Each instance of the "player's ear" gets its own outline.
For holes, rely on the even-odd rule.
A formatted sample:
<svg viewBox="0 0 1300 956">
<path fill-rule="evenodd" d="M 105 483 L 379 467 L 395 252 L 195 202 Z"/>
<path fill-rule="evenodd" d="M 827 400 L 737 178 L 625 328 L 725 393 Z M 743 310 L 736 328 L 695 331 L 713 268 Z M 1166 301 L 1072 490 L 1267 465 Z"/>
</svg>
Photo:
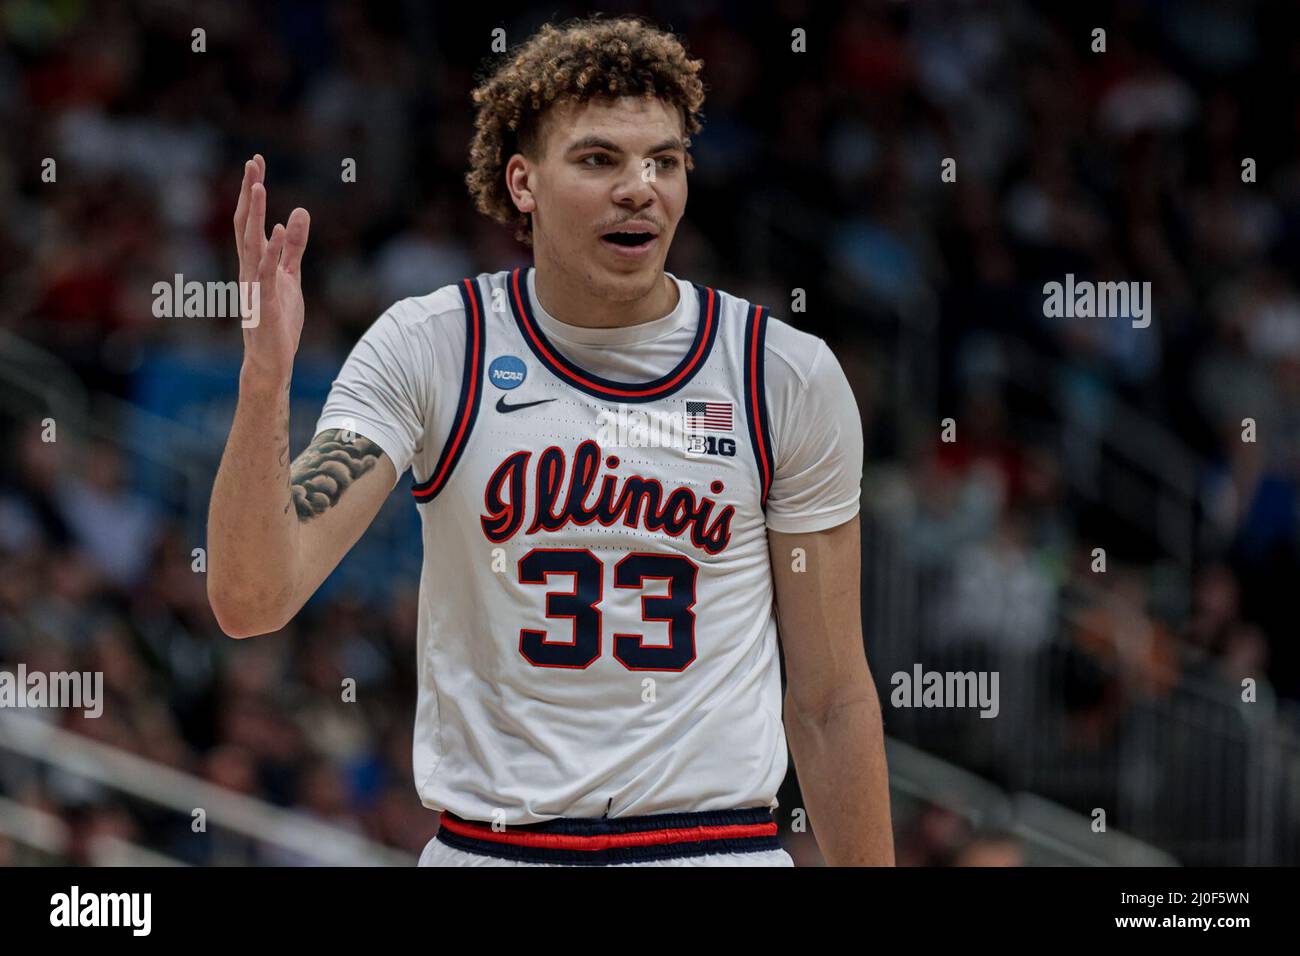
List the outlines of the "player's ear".
<svg viewBox="0 0 1300 956">
<path fill-rule="evenodd" d="M 530 175 L 529 164 L 522 154 L 516 153 L 510 158 L 505 169 L 505 175 L 508 190 L 516 207 L 520 212 L 529 213 L 536 211 L 536 202 L 530 187 Z"/>
</svg>

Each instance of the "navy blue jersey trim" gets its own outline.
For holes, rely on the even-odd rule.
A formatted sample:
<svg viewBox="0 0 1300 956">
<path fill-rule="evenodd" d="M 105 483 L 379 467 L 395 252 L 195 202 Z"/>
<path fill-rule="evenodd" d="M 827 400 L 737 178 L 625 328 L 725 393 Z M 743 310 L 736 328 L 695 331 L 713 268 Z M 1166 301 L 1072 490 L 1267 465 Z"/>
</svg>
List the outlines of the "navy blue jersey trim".
<svg viewBox="0 0 1300 956">
<path fill-rule="evenodd" d="M 719 293 L 715 290 L 692 283 L 699 300 L 699 320 L 691 346 L 677 366 L 659 378 L 643 383 L 618 382 L 595 375 L 567 359 L 549 340 L 536 320 L 527 288 L 527 271 L 515 268 L 508 279 L 511 310 L 522 338 L 538 360 L 564 382 L 594 397 L 630 403 L 649 402 L 669 396 L 683 388 L 706 362 L 716 339 L 720 308 Z"/>
<path fill-rule="evenodd" d="M 549 863 L 576 866 L 602 866 L 719 854 L 763 852 L 782 848 L 776 836 L 715 840 L 641 847 L 616 848 L 590 852 L 515 846 L 476 840 L 439 829 L 437 839 L 448 846 L 479 855 L 535 863 Z"/>
<path fill-rule="evenodd" d="M 773 820 L 772 811 L 761 807 L 743 809 L 643 815 L 611 818 L 557 818 L 540 823 L 511 826 L 510 831 L 570 836 L 597 836 L 691 827 L 771 824 Z M 468 822 L 448 811 L 443 812 L 452 819 Z"/>
<path fill-rule="evenodd" d="M 466 324 L 466 337 L 462 383 L 451 433 L 428 480 L 412 485 L 412 493 L 418 502 L 426 502 L 433 499 L 447 483 L 467 444 L 478 414 L 484 379 L 485 334 L 483 300 L 477 279 L 462 279 L 458 287 L 463 302 Z"/>
<path fill-rule="evenodd" d="M 450 821 L 455 830 L 445 825 L 440 828 L 437 838 L 446 845 L 478 855 L 528 862 L 574 865 L 608 865 L 724 853 L 760 852 L 780 848 L 772 815 L 766 807 L 745 809 L 596 819 L 560 818 L 536 824 L 506 827 L 506 836 L 554 836 L 564 838 L 591 838 L 677 829 L 709 828 L 706 838 L 668 843 L 589 849 L 524 845 L 493 839 L 482 839 L 463 831 L 468 827 L 489 830 L 489 825 L 465 820 L 449 812 L 443 812 L 444 821 Z M 768 832 L 755 835 L 726 836 L 725 829 L 736 827 L 761 828 Z"/>
<path fill-rule="evenodd" d="M 767 324 L 766 310 L 761 306 L 751 304 L 747 312 L 744 341 L 744 362 L 745 408 L 751 447 L 754 452 L 761 492 L 760 502 L 765 513 L 774 473 L 774 462 L 765 386 L 765 339 Z"/>
</svg>

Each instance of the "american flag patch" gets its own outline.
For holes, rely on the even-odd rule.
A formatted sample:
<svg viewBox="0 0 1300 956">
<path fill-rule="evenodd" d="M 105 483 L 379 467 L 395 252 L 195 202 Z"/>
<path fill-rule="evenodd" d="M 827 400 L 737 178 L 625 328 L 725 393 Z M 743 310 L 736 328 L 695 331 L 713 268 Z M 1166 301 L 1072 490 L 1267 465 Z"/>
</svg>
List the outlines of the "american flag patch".
<svg viewBox="0 0 1300 956">
<path fill-rule="evenodd" d="M 729 432 L 733 430 L 733 405 L 729 402 L 688 401 L 686 403 L 686 412 L 685 425 L 687 433 L 710 432 Z"/>
</svg>

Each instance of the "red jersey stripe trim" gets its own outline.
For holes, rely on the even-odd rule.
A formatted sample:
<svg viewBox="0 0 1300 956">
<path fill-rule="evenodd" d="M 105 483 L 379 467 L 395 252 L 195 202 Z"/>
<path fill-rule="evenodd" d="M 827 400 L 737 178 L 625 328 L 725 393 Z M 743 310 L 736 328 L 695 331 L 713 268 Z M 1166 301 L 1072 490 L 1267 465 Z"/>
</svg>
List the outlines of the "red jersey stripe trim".
<svg viewBox="0 0 1300 956">
<path fill-rule="evenodd" d="M 715 320 L 715 290 L 707 287 L 707 307 L 702 320 L 704 326 L 689 360 L 668 380 L 649 387 L 615 387 L 598 382 L 573 370 L 551 350 L 549 343 L 532 318 L 530 309 L 526 308 L 520 288 L 521 269 L 517 268 L 512 272 L 511 283 L 516 313 L 522 320 L 523 327 L 535 352 L 554 373 L 591 391 L 611 397 L 638 398 L 650 397 L 673 390 L 681 382 L 694 373 L 711 344 L 713 324 Z"/>
<path fill-rule="evenodd" d="M 440 825 L 460 835 L 490 842 L 518 846 L 591 852 L 629 847 L 676 844 L 718 840 L 777 836 L 777 823 L 772 823 L 674 828 L 627 833 L 586 836 L 516 832 L 509 829 L 498 832 L 489 827 L 451 819 L 445 814 Z"/>
<path fill-rule="evenodd" d="M 752 322 L 751 335 L 749 346 L 749 371 L 751 419 L 756 425 L 754 435 L 757 446 L 757 457 L 761 467 L 762 488 L 761 501 L 766 503 L 771 483 L 771 474 L 763 425 L 764 419 L 761 408 L 762 397 L 759 393 L 763 385 L 763 377 L 759 373 L 759 347 L 763 338 L 761 334 L 763 307 L 756 305 Z"/>
<path fill-rule="evenodd" d="M 425 484 L 411 491 L 418 500 L 427 500 L 435 496 L 445 482 L 465 440 L 470 424 L 477 410 L 479 382 L 479 366 L 482 349 L 482 320 L 475 280 L 467 278 L 462 280 L 462 285 L 471 308 L 467 354 L 470 360 L 466 373 L 467 385 L 455 432 L 452 439 L 444 449 L 434 476 Z"/>
</svg>

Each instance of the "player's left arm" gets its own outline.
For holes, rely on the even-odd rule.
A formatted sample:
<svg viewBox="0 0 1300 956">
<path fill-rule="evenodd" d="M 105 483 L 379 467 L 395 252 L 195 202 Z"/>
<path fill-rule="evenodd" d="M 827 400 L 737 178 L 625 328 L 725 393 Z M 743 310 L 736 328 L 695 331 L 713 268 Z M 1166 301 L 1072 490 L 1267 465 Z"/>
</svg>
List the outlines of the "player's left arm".
<svg viewBox="0 0 1300 956">
<path fill-rule="evenodd" d="M 894 856 L 881 707 L 864 650 L 859 597 L 859 520 L 856 516 L 835 528 L 809 533 L 768 532 L 779 625 L 786 666 L 785 726 L 804 801 L 821 852 L 830 865 L 894 865 Z"/>
<path fill-rule="evenodd" d="M 831 865 L 893 865 L 894 859 L 881 708 L 864 649 L 860 599 L 859 507 L 863 457 L 862 427 L 857 403 L 843 370 L 824 342 L 773 321 L 766 337 L 767 400 L 776 448 L 775 475 L 767 503 L 768 538 L 779 630 L 786 666 L 785 726 L 806 807 L 823 856 Z"/>
</svg>

